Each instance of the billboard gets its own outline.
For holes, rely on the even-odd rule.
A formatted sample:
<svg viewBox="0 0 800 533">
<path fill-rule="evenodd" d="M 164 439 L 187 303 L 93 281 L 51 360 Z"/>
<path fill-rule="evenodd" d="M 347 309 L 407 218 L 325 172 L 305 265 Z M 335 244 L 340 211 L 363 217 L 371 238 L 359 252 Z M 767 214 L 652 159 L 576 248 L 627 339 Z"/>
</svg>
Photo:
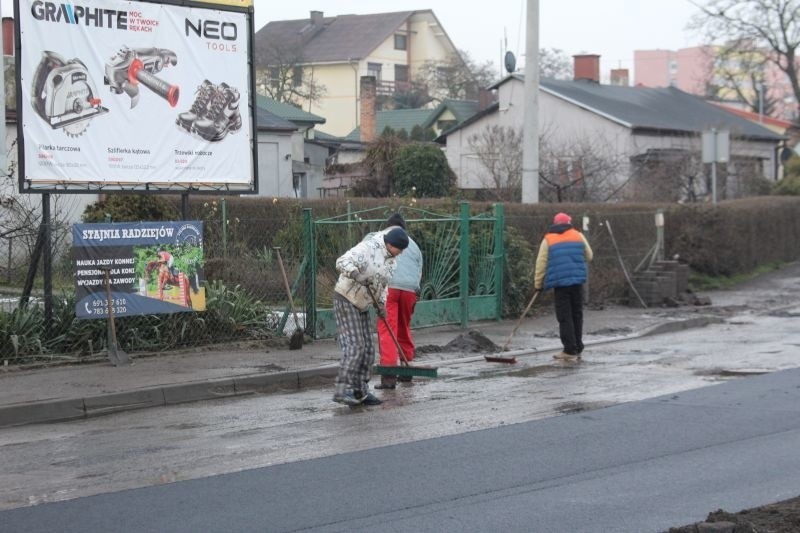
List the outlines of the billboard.
<svg viewBox="0 0 800 533">
<path fill-rule="evenodd" d="M 199 221 L 181 221 L 175 222 L 73 224 L 73 254 L 76 297 L 75 313 L 78 319 L 106 318 L 112 310 L 115 316 L 123 316 L 198 311 L 205 311 L 205 288 L 200 286 L 203 277 L 203 223 Z"/>
<path fill-rule="evenodd" d="M 252 78 L 252 7 L 237 7 L 233 1 L 214 6 L 210 3 L 97 0 L 69 3 L 35 0 L 15 0 L 17 42 L 22 44 L 17 55 L 18 127 L 21 192 L 70 192 L 136 190 L 181 192 L 191 190 L 208 191 L 255 192 L 256 151 Z"/>
</svg>

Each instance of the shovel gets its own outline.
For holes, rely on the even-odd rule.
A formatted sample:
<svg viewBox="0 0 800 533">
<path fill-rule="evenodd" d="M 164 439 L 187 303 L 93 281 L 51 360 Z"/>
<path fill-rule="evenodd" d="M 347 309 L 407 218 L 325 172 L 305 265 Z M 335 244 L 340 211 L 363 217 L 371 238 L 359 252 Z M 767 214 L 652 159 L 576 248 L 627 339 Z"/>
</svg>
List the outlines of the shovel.
<svg viewBox="0 0 800 533">
<path fill-rule="evenodd" d="M 291 290 L 282 260 L 279 247 L 274 247 L 282 275 L 290 306 L 290 309 L 293 315 L 295 325 L 295 329 L 290 338 L 289 345 L 289 349 L 292 350 L 300 349 L 303 347 L 304 337 L 304 331 L 300 326 L 293 302 Z"/>
<path fill-rule="evenodd" d="M 529 311 L 541 290 L 536 289 L 530 301 L 521 315 L 514 328 L 502 347 L 501 352 L 505 352 L 512 339 L 516 333 L 522 321 Z M 496 362 L 513 364 L 516 363 L 516 358 L 512 356 L 510 357 L 505 357 L 498 354 L 493 355 L 486 355 L 485 360 L 489 362 Z"/>
<path fill-rule="evenodd" d="M 397 338 L 384 314 L 379 312 L 380 305 L 368 284 L 366 288 L 374 304 L 379 317 L 384 323 L 397 349 L 402 364 L 399 366 L 388 366 L 376 365 L 376 373 L 380 375 L 397 376 L 411 377 L 415 376 L 436 378 L 439 370 L 435 367 L 423 366 L 414 366 L 410 365 L 401 347 Z"/>
</svg>

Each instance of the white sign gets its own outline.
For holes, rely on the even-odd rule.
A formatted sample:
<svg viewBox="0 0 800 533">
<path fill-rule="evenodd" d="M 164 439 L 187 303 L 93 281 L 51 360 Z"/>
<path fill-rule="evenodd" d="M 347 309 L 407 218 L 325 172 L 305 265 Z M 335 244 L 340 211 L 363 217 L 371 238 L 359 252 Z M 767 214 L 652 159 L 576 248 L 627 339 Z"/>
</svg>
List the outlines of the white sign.
<svg viewBox="0 0 800 533">
<path fill-rule="evenodd" d="M 254 127 L 250 111 L 251 66 L 249 61 L 252 26 L 249 21 L 252 11 L 215 9 L 139 1 L 97 0 L 69 3 L 50 1 L 16 0 L 22 48 L 17 71 L 23 98 L 18 103 L 22 164 L 21 190 L 143 190 L 184 189 L 251 191 L 254 187 Z"/>
<path fill-rule="evenodd" d="M 702 157 L 703 163 L 726 163 L 729 161 L 730 147 L 730 135 L 728 130 L 719 130 L 714 129 L 704 131 L 702 135 Z"/>
</svg>

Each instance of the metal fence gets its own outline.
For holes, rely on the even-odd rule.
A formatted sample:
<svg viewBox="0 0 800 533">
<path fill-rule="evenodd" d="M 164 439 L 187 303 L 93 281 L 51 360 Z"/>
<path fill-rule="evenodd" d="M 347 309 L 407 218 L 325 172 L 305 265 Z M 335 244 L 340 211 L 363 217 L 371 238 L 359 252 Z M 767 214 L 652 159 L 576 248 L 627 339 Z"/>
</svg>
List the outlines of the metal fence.
<svg viewBox="0 0 800 533">
<path fill-rule="evenodd" d="M 381 207 L 363 211 L 350 211 L 340 216 L 315 220 L 311 209 L 302 209 L 301 220 L 239 219 L 232 213 L 223 212 L 220 224 L 206 223 L 205 291 L 206 311 L 115 318 L 114 331 L 118 348 L 130 353 L 143 354 L 196 348 L 225 343 L 229 349 L 250 349 L 284 341 L 299 325 L 314 339 L 335 335 L 332 305 L 336 258 L 372 231 L 380 230 L 395 209 Z M 399 208 L 406 218 L 409 231 L 421 248 L 425 262 L 422 297 L 415 314 L 414 327 L 451 323 L 501 317 L 503 234 L 502 206 L 496 206 L 494 212 L 470 215 L 470 205 L 463 203 L 456 214 L 440 213 L 412 208 Z M 0 364 L 15 365 L 104 360 L 111 340 L 106 319 L 77 320 L 74 313 L 75 298 L 70 269 L 61 268 L 62 278 L 53 283 L 52 317 L 46 321 L 40 298 L 32 298 L 28 305 L 19 305 L 19 285 L 9 297 L 5 311 L 0 311 Z M 244 239 L 244 227 L 265 229 L 257 245 Z M 286 272 L 297 317 L 295 322 L 279 264 Z M 61 260 L 69 264 L 68 255 Z"/>
</svg>

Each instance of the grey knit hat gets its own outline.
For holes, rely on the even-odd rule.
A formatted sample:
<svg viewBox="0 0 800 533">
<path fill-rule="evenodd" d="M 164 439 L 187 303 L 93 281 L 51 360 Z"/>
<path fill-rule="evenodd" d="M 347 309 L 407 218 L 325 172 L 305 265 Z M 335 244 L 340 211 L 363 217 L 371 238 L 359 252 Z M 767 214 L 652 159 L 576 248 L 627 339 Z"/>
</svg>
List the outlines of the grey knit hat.
<svg viewBox="0 0 800 533">
<path fill-rule="evenodd" d="M 386 223 L 386 227 L 397 226 L 402 227 L 400 228 L 406 229 L 406 225 L 405 221 L 403 217 L 400 213 L 394 213 L 388 218 Z"/>
<path fill-rule="evenodd" d="M 395 227 L 389 231 L 384 235 L 384 242 L 393 246 L 401 250 L 407 249 L 409 243 L 409 239 L 404 229 L 399 227 Z"/>
</svg>

